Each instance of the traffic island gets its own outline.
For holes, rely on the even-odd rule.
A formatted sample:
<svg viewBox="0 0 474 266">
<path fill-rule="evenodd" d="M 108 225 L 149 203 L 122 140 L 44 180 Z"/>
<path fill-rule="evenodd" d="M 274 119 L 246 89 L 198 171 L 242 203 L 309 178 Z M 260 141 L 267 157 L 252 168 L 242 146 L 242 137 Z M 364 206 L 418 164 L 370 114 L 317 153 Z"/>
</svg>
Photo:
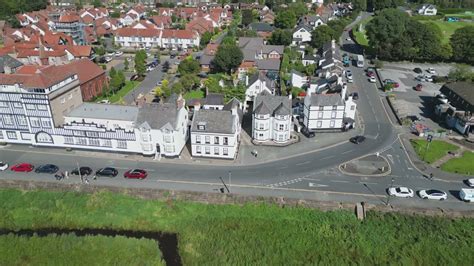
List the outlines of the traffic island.
<svg viewBox="0 0 474 266">
<path fill-rule="evenodd" d="M 391 173 L 390 165 L 385 157 L 381 156 L 373 155 L 368 155 L 339 165 L 339 169 L 342 173 L 347 175 L 362 176 L 385 176 Z"/>
</svg>

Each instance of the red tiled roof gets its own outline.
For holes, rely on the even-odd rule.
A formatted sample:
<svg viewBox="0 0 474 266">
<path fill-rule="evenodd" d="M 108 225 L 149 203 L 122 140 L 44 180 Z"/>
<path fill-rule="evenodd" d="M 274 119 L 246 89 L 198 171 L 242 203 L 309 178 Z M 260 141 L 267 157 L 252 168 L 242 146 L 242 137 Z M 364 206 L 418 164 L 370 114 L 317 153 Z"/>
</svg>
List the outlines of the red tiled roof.
<svg viewBox="0 0 474 266">
<path fill-rule="evenodd" d="M 165 27 L 170 25 L 172 23 L 171 18 L 172 17 L 167 16 L 155 15 L 150 18 L 150 21 L 152 21 L 158 25 L 162 23 Z"/>
<path fill-rule="evenodd" d="M 59 21 L 59 22 L 64 23 L 69 23 L 76 22 L 80 20 L 80 17 L 76 14 L 64 14 L 60 16 Z"/>
<path fill-rule="evenodd" d="M 75 72 L 68 69 L 63 69 L 62 66 L 56 66 L 52 65 L 50 66 L 23 66 L 18 69 L 15 74 L 0 74 L 0 78 L 1 84 L 7 85 L 22 84 L 26 88 L 45 88 L 50 87 L 62 81 L 75 74 Z"/>
<path fill-rule="evenodd" d="M 133 36 L 140 37 L 159 37 L 161 32 L 161 30 L 155 29 L 135 29 L 127 27 L 128 28 L 123 28 L 117 29 L 116 34 L 117 36 L 128 37 L 135 37 Z"/>
<path fill-rule="evenodd" d="M 25 58 L 31 56 L 38 56 L 40 55 L 40 51 L 39 50 L 27 49 L 22 49 L 17 51 L 17 58 Z M 64 50 L 65 49 L 55 49 L 57 50 L 48 51 L 44 51 L 44 55 L 47 57 L 58 57 L 65 56 L 66 54 Z"/>
<path fill-rule="evenodd" d="M 162 38 L 169 38 L 188 39 L 193 39 L 196 37 L 196 33 L 190 30 L 184 30 L 164 29 L 163 32 Z"/>
<path fill-rule="evenodd" d="M 79 80 L 81 85 L 105 73 L 104 70 L 94 63 L 92 62 L 88 59 L 81 59 L 79 60 L 75 60 L 68 64 L 62 65 L 60 66 L 62 71 L 77 73 Z"/>
<path fill-rule="evenodd" d="M 95 18 L 90 16 L 84 16 L 83 18 L 82 16 L 82 21 L 86 24 L 90 24 L 94 22 Z"/>
<path fill-rule="evenodd" d="M 214 30 L 213 25 L 211 21 L 205 19 L 205 18 L 200 17 L 194 19 L 187 24 L 186 27 L 187 30 L 194 30 L 200 33 L 201 34 L 207 31 L 211 32 Z"/>
<path fill-rule="evenodd" d="M 73 56 L 78 57 L 89 57 L 91 54 L 92 50 L 92 46 L 86 45 L 68 45 L 65 49 L 70 52 Z"/>
</svg>

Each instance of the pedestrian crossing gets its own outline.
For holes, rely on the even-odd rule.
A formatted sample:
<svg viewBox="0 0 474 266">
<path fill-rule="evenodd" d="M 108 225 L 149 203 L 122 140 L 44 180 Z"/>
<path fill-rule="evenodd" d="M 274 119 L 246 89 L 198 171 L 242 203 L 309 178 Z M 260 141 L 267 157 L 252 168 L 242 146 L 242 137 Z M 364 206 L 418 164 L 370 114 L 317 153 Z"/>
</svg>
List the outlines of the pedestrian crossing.
<svg viewBox="0 0 474 266">
<path fill-rule="evenodd" d="M 276 187 L 280 187 L 289 185 L 294 184 L 300 182 L 304 180 L 304 178 L 296 178 L 296 179 L 280 182 L 272 184 L 266 185 L 268 187 L 272 188 Z"/>
</svg>

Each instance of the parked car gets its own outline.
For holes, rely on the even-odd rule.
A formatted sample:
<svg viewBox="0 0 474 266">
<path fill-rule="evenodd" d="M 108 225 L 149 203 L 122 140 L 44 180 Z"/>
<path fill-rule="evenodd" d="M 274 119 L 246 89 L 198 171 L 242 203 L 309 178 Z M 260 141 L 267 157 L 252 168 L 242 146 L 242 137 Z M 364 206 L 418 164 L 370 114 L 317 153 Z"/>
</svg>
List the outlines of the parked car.
<svg viewBox="0 0 474 266">
<path fill-rule="evenodd" d="M 139 79 L 141 77 L 137 74 L 135 74 L 130 77 L 130 81 L 135 81 Z"/>
<path fill-rule="evenodd" d="M 81 167 L 73 169 L 71 172 L 72 175 L 77 175 L 86 176 L 90 175 L 93 171 L 90 167 L 85 166 L 81 166 Z"/>
<path fill-rule="evenodd" d="M 117 56 L 122 56 L 123 54 L 123 52 L 121 51 L 116 51 L 114 54 L 114 56 L 119 57 Z"/>
<path fill-rule="evenodd" d="M 8 163 L 2 162 L 0 162 L 0 171 L 6 171 L 4 170 L 8 169 L 9 166 Z"/>
<path fill-rule="evenodd" d="M 437 94 L 435 98 L 439 101 L 443 103 L 448 103 L 448 100 L 444 94 L 440 93 L 441 94 Z"/>
<path fill-rule="evenodd" d="M 116 177 L 118 173 L 118 172 L 115 168 L 111 167 L 104 167 L 106 168 L 102 168 L 95 172 L 97 176 L 101 176 Z"/>
<path fill-rule="evenodd" d="M 376 83 L 376 79 L 375 76 L 369 76 L 369 82 L 374 83 Z"/>
<path fill-rule="evenodd" d="M 303 129 L 301 131 L 302 134 L 308 138 L 312 138 L 315 137 L 315 133 L 307 128 L 305 127 L 303 127 Z"/>
<path fill-rule="evenodd" d="M 357 92 L 353 92 L 352 94 L 351 92 L 351 95 L 353 99 L 354 100 L 358 100 L 359 98 L 359 96 Z"/>
<path fill-rule="evenodd" d="M 101 63 L 99 64 L 103 64 L 107 63 L 107 62 L 104 56 L 100 56 L 102 57 L 98 57 L 96 60 L 96 62 Z"/>
<path fill-rule="evenodd" d="M 467 179 L 463 182 L 465 182 L 467 186 L 472 187 L 474 187 L 474 178 L 469 178 L 471 179 Z"/>
<path fill-rule="evenodd" d="M 461 199 L 462 200 L 466 202 L 474 202 L 474 189 L 466 189 L 464 188 L 460 190 L 459 195 Z"/>
<path fill-rule="evenodd" d="M 422 69 L 418 67 L 416 69 L 415 67 L 413 71 L 418 74 L 419 74 L 423 73 Z"/>
<path fill-rule="evenodd" d="M 52 174 L 56 173 L 59 169 L 60 168 L 53 164 L 44 164 L 46 165 L 41 165 L 37 168 L 35 170 L 36 173 L 47 173 Z"/>
<path fill-rule="evenodd" d="M 139 169 L 132 169 L 134 170 L 130 170 L 124 173 L 124 177 L 126 178 L 133 179 L 145 179 L 147 176 L 147 172 L 145 170 Z"/>
<path fill-rule="evenodd" d="M 110 104 L 110 101 L 107 99 L 103 99 L 105 100 L 101 100 L 96 103 L 105 104 Z"/>
<path fill-rule="evenodd" d="M 350 137 L 350 142 L 354 143 L 355 144 L 359 144 L 365 141 L 366 138 L 364 136 L 358 135 L 359 136 L 355 136 L 351 138 Z"/>
<path fill-rule="evenodd" d="M 424 75 L 419 75 L 414 79 L 419 81 L 422 82 L 426 81 Z"/>
<path fill-rule="evenodd" d="M 431 75 L 425 75 L 424 78 L 425 81 L 429 82 L 433 82 L 433 79 Z"/>
<path fill-rule="evenodd" d="M 11 170 L 17 172 L 31 172 L 34 168 L 35 167 L 31 164 L 27 163 L 19 163 L 21 164 L 17 164 L 11 167 Z"/>
<path fill-rule="evenodd" d="M 105 58 L 105 62 L 107 62 L 107 63 L 112 61 L 114 59 L 110 56 L 106 56 Z"/>
<path fill-rule="evenodd" d="M 447 193 L 443 191 L 435 189 L 431 189 L 429 190 L 422 190 L 418 191 L 418 195 L 423 199 L 444 200 L 448 199 L 447 198 Z"/>
<path fill-rule="evenodd" d="M 436 75 L 436 73 L 435 69 L 430 67 L 430 68 L 427 69 L 427 71 L 429 74 Z"/>
<path fill-rule="evenodd" d="M 393 87 L 398 88 L 399 86 L 400 85 L 396 82 L 390 79 L 386 79 L 383 81 L 384 85 L 388 85 L 389 84 L 393 85 Z"/>
<path fill-rule="evenodd" d="M 113 57 L 115 54 L 115 52 L 108 52 L 106 55 L 106 57 Z"/>
<path fill-rule="evenodd" d="M 415 90 L 418 91 L 422 91 L 423 86 L 421 85 L 423 84 L 418 84 L 415 86 Z"/>
<path fill-rule="evenodd" d="M 399 197 L 404 198 L 410 198 L 414 196 L 414 194 L 413 190 L 406 187 L 390 187 L 392 188 L 388 188 L 388 194 L 391 196 Z"/>
</svg>

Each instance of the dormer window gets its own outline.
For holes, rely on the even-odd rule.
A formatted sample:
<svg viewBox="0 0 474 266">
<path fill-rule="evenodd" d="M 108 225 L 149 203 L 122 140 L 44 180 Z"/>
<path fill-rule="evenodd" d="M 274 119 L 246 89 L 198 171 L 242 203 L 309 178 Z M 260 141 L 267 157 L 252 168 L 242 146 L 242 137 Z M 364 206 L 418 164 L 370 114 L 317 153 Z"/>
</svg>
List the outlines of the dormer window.
<svg viewBox="0 0 474 266">
<path fill-rule="evenodd" d="M 204 122 L 199 122 L 197 126 L 197 129 L 201 131 L 207 130 L 206 129 L 206 123 Z"/>
</svg>

